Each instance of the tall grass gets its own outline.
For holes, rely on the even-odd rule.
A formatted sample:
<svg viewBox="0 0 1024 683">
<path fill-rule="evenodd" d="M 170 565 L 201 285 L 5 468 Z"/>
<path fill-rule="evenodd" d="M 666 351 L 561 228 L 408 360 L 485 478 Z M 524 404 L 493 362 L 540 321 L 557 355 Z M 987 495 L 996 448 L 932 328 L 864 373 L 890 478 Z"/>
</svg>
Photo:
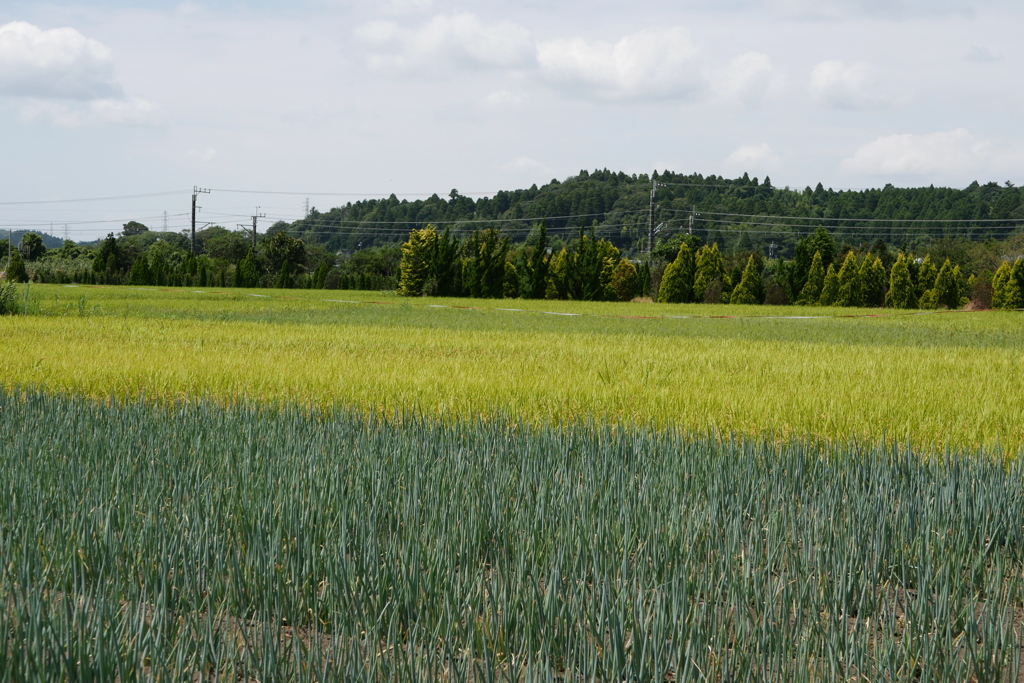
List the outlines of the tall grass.
<svg viewBox="0 0 1024 683">
<path fill-rule="evenodd" d="M 160 407 L 142 401 L 119 405 L 28 392 L 0 394 L 0 633 L 0 680 L 127 680 L 139 677 L 172 680 L 657 680 L 1015 680 L 1019 670 L 1024 526 L 1024 462 L 989 451 L 928 457 L 899 448 L 858 444 L 822 446 L 576 423 L 542 428 L 514 420 L 435 420 L 408 414 L 389 419 L 348 412 L 190 402 Z"/>
</svg>

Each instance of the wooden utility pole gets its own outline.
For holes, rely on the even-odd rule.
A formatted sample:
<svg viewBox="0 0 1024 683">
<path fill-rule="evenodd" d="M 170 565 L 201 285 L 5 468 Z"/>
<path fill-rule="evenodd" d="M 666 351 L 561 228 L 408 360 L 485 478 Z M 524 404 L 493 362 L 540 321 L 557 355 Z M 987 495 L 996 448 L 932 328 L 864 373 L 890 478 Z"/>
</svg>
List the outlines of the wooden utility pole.
<svg viewBox="0 0 1024 683">
<path fill-rule="evenodd" d="M 191 216 L 191 225 L 190 248 L 190 253 L 194 256 L 196 252 L 195 243 L 196 222 L 197 200 L 197 195 L 200 193 L 209 193 L 210 189 L 201 189 L 195 186 L 192 195 Z"/>
<path fill-rule="evenodd" d="M 654 215 L 657 182 L 652 173 L 652 186 L 650 196 L 649 223 L 648 230 L 648 240 L 647 247 L 648 255 L 651 256 L 653 252 L 654 240 Z"/>
<path fill-rule="evenodd" d="M 264 218 L 267 216 L 259 212 L 259 207 L 257 207 L 255 215 L 251 216 L 252 220 L 252 248 L 255 253 L 257 243 L 257 220 L 260 218 Z"/>
</svg>

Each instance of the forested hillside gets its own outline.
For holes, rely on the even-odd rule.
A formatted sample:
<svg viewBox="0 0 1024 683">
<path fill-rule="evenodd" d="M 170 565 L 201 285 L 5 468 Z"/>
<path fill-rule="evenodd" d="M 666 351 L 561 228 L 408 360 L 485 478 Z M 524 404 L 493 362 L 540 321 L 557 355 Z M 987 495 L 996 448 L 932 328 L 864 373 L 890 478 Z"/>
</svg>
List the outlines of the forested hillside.
<svg viewBox="0 0 1024 683">
<path fill-rule="evenodd" d="M 782 255 L 790 255 L 797 241 L 823 224 L 841 243 L 857 244 L 881 239 L 897 247 L 921 249 L 937 238 L 1004 239 L 1024 224 L 1024 193 L 1012 184 L 973 183 L 965 189 L 884 187 L 880 189 L 834 190 L 823 187 L 796 189 L 774 187 L 769 179 L 744 176 L 737 179 L 666 172 L 653 175 L 656 188 L 654 219 L 659 241 L 688 228 L 693 215 L 693 232 L 705 242 L 719 242 L 724 249 L 765 248 L 774 243 Z M 543 218 L 552 237 L 575 238 L 581 226 L 594 226 L 596 234 L 630 255 L 646 248 L 652 177 L 600 170 L 526 189 L 498 192 L 494 196 L 475 199 L 452 190 L 446 199 L 436 195 L 424 200 L 375 199 L 355 202 L 323 212 L 314 209 L 307 218 L 291 224 L 278 223 L 271 231 L 283 230 L 309 244 L 321 244 L 333 252 L 402 242 L 411 230 L 431 224 L 449 228 L 460 237 L 475 229 L 497 227 L 514 242 L 525 241 L 532 224 Z"/>
</svg>

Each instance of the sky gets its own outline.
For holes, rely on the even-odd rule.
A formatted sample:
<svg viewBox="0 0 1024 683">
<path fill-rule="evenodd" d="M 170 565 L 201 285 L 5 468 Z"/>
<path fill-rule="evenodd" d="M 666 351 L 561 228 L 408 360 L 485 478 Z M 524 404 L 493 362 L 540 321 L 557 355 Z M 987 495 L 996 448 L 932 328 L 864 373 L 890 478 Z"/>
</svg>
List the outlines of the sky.
<svg viewBox="0 0 1024 683">
<path fill-rule="evenodd" d="M 966 186 L 973 180 L 1024 183 L 1024 89 L 1019 87 L 1019 69 L 1024 60 L 1024 3 L 1007 0 L 555 0 L 295 0 L 28 2 L 4 0 L 0 13 L 0 228 L 36 228 L 81 241 L 102 236 L 133 220 L 178 231 L 189 224 L 192 187 L 202 187 L 197 221 L 234 228 L 259 210 L 261 227 L 303 217 L 306 203 L 321 210 L 366 197 L 447 195 L 452 189 L 475 196 L 544 183 L 596 167 L 641 174 L 653 171 L 770 177 L 774 185 L 795 187 Z"/>
</svg>

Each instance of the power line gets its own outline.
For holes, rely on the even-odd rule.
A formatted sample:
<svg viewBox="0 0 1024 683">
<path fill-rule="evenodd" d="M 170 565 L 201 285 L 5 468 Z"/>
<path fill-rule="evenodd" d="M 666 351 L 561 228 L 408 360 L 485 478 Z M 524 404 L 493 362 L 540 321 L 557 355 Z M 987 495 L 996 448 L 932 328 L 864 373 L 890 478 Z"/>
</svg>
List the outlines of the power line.
<svg viewBox="0 0 1024 683">
<path fill-rule="evenodd" d="M 386 199 L 393 195 L 407 197 L 430 197 L 436 195 L 440 196 L 437 192 L 423 193 L 395 192 L 382 193 L 376 192 L 355 193 L 349 192 L 307 192 L 285 191 L 244 190 L 234 189 L 212 188 L 213 191 L 225 193 L 255 194 L 309 196 L 323 196 L 366 197 Z M 492 191 L 476 191 L 472 192 L 459 192 L 459 196 L 489 196 L 499 193 Z"/>
<path fill-rule="evenodd" d="M 158 197 L 178 194 L 182 194 L 186 191 L 169 191 L 165 192 L 130 195 L 73 199 L 42 200 L 26 201 L 0 202 L 0 206 L 30 205 L 45 204 L 86 202 L 103 201 L 109 201 Z"/>
<path fill-rule="evenodd" d="M 702 212 L 703 215 L 733 217 L 792 220 L 821 221 L 872 222 L 925 223 L 973 223 L 1017 221 L 1024 222 L 1024 218 L 1020 219 L 1007 218 L 993 219 L 912 219 L 890 218 L 865 218 L 843 217 L 816 217 L 794 216 L 781 216 L 761 214 L 745 214 L 714 212 Z M 688 209 L 668 209 L 674 213 L 688 213 Z"/>
</svg>

